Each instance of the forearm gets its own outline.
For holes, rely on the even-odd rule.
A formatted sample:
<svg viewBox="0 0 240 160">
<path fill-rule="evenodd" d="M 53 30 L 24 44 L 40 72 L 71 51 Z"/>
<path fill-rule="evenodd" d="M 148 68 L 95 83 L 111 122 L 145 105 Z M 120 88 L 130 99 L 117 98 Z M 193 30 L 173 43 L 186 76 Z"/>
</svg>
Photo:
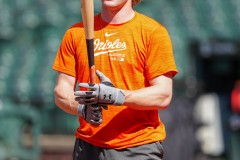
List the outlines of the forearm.
<svg viewBox="0 0 240 160">
<path fill-rule="evenodd" d="M 72 91 L 66 92 L 66 90 L 61 92 L 61 89 L 57 88 L 55 88 L 54 92 L 55 104 L 61 109 L 66 112 L 70 114 L 76 115 L 78 114 L 77 110 L 78 102 L 76 101 L 75 100 L 74 92 Z"/>
<path fill-rule="evenodd" d="M 54 90 L 54 94 L 55 104 L 61 109 L 66 112 L 70 114 L 76 115 L 78 114 L 77 109 L 78 103 L 79 102 L 75 101 L 74 91 L 75 85 L 76 80 L 75 77 L 71 76 L 61 72 L 58 72 L 58 74 L 55 87 Z"/>
<path fill-rule="evenodd" d="M 156 110 L 160 109 L 162 110 L 167 108 L 170 103 L 172 96 L 172 90 L 167 87 L 166 87 L 159 85 L 154 85 L 156 86 L 152 86 L 145 88 L 137 90 L 129 91 L 131 90 L 124 90 L 125 98 L 123 105 L 130 107 L 134 109 L 143 110 Z"/>
</svg>

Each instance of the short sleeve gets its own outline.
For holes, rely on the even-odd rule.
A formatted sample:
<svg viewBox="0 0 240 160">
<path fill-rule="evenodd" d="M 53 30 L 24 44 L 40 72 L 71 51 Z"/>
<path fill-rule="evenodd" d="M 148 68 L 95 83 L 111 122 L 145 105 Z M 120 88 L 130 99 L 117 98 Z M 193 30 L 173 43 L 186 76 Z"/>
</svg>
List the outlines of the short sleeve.
<svg viewBox="0 0 240 160">
<path fill-rule="evenodd" d="M 57 54 L 55 58 L 55 60 L 53 64 L 52 69 L 56 70 L 57 71 L 65 73 L 70 75 L 76 77 L 76 73 L 75 69 L 76 63 L 75 55 L 76 45 L 75 47 L 74 42 L 73 35 L 71 34 L 71 30 L 69 28 L 65 34 L 63 38 L 59 49 L 58 50 Z"/>
<path fill-rule="evenodd" d="M 177 70 L 174 58 L 173 51 L 172 43 L 169 35 L 167 31 L 163 26 L 159 25 L 159 27 L 155 28 L 152 32 L 148 48 L 148 53 L 146 59 L 146 73 L 149 80 L 150 80 L 156 77 L 164 74 L 169 72 L 173 72 L 172 73 L 174 77 L 177 73 Z"/>
</svg>

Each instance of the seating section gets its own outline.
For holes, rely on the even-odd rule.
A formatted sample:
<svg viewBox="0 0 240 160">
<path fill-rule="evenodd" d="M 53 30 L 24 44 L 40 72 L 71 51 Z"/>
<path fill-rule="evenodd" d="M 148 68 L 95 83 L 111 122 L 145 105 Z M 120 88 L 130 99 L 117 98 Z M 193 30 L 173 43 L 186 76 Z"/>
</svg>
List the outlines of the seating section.
<svg viewBox="0 0 240 160">
<path fill-rule="evenodd" d="M 79 1 L 70 0 L 20 0 L 16 1 L 6 0 L 0 0 L 0 99 L 9 100 L 16 108 L 19 104 L 24 105 L 31 105 L 41 117 L 42 125 L 41 132 L 52 134 L 54 133 L 73 134 L 78 124 L 75 116 L 71 116 L 55 107 L 53 100 L 53 90 L 57 73 L 51 69 L 56 53 L 66 29 L 76 22 L 81 20 Z M 180 82 L 185 80 L 191 68 L 189 65 L 189 52 L 188 45 L 193 40 L 205 40 L 216 37 L 221 38 L 238 39 L 240 34 L 240 0 L 203 0 L 199 1 L 187 0 L 145 0 L 135 7 L 136 10 L 145 14 L 155 19 L 164 25 L 168 30 L 172 40 L 173 44 L 176 61 L 179 71 L 176 80 Z M 101 1 L 97 0 L 95 3 L 95 14 L 101 10 Z"/>
<path fill-rule="evenodd" d="M 9 101 L 5 100 L 0 102 L 0 140 L 0 159 L 13 159 L 34 160 L 38 160 L 41 152 L 40 145 L 40 141 L 39 141 L 41 130 L 41 123 L 39 115 L 37 111 L 30 106 L 24 105 L 17 105 Z"/>
<path fill-rule="evenodd" d="M 199 1 L 187 0 L 151 0 L 149 1 L 143 1 L 142 4 L 136 7 L 138 10 L 143 12 L 159 21 L 168 28 L 171 37 L 173 42 L 176 61 L 179 71 L 179 75 L 175 78 L 180 81 L 185 79 L 188 75 L 190 69 L 189 65 L 188 48 L 190 41 L 195 40 L 206 40 L 212 38 L 236 39 L 237 41 L 240 31 L 240 24 L 239 9 L 240 5 L 238 0 L 231 0 L 227 1 L 221 0 L 203 0 Z"/>
</svg>

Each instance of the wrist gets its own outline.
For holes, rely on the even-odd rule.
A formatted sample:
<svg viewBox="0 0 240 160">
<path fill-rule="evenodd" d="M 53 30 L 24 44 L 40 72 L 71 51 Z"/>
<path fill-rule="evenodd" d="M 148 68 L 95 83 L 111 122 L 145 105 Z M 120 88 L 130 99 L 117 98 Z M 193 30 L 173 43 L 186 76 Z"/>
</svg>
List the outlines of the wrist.
<svg viewBox="0 0 240 160">
<path fill-rule="evenodd" d="M 117 91 L 117 96 L 115 101 L 114 104 L 115 105 L 120 106 L 124 103 L 125 99 L 125 94 L 123 90 L 119 89 L 118 93 Z"/>
</svg>

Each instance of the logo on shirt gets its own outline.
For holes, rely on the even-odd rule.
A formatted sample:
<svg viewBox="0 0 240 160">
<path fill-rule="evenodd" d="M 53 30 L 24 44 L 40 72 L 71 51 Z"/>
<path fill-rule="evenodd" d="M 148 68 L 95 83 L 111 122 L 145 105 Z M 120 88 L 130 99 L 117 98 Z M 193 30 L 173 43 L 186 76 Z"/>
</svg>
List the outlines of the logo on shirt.
<svg viewBox="0 0 240 160">
<path fill-rule="evenodd" d="M 119 53 L 111 53 L 109 54 L 110 60 L 115 61 L 123 61 L 121 62 L 125 61 L 125 54 Z"/>
<path fill-rule="evenodd" d="M 106 37 L 114 36 L 113 35 L 117 34 L 117 32 L 113 33 L 109 33 L 107 31 L 105 34 Z"/>
<path fill-rule="evenodd" d="M 114 41 L 107 40 L 104 42 L 103 40 L 103 42 L 99 39 L 95 39 L 94 42 L 94 52 L 95 52 L 94 56 L 98 56 L 104 54 L 109 54 L 111 60 L 124 61 L 125 55 L 126 54 L 122 54 L 119 52 L 127 49 L 126 44 L 126 42 L 123 42 L 119 40 L 121 39 L 117 39 Z"/>
</svg>

